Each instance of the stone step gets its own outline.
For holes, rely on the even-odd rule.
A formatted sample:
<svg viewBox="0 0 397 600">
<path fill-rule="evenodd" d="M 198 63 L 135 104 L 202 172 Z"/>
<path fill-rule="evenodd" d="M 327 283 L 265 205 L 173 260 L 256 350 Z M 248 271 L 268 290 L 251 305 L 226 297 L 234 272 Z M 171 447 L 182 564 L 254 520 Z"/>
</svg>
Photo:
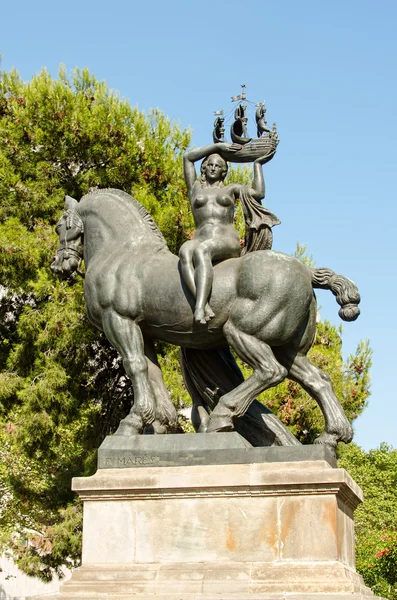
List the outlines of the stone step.
<svg viewBox="0 0 397 600">
<path fill-rule="evenodd" d="M 28 600 L 144 600 L 244 600 L 386 600 L 372 595 L 350 594 L 337 594 L 333 593 L 327 594 L 296 594 L 292 593 L 278 594 L 246 594 L 236 593 L 202 594 L 184 592 L 179 594 L 174 592 L 170 594 L 166 593 L 148 594 L 147 592 L 141 593 L 133 593 L 123 594 L 117 593 L 110 595 L 87 594 L 79 592 L 56 595 L 34 596 Z"/>
</svg>

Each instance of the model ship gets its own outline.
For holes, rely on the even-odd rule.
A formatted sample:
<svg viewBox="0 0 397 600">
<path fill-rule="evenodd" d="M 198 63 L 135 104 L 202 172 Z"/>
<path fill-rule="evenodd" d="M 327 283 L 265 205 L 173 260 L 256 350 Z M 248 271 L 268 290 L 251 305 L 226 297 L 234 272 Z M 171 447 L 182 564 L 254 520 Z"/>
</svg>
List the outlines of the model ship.
<svg viewBox="0 0 397 600">
<path fill-rule="evenodd" d="M 273 157 L 276 151 L 279 140 L 277 132 L 276 123 L 273 123 L 271 130 L 267 125 L 265 102 L 261 102 L 255 105 L 256 109 L 257 138 L 249 137 L 247 131 L 247 102 L 245 89 L 246 85 L 242 85 L 242 94 L 232 97 L 232 102 L 240 101 L 234 111 L 234 120 L 231 126 L 230 133 L 233 144 L 237 144 L 242 147 L 240 149 L 231 151 L 230 161 L 239 163 L 252 162 L 260 158 L 268 157 L 268 161 Z M 223 110 L 214 113 L 216 117 L 214 124 L 213 139 L 215 143 L 225 142 L 224 136 L 225 128 L 224 124 L 225 119 Z"/>
</svg>

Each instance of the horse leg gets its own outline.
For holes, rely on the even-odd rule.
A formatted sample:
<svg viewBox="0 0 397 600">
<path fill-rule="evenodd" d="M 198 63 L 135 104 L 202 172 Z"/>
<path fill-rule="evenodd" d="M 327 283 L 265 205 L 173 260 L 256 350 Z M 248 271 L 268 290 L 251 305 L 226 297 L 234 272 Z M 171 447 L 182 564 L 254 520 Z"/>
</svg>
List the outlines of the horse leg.
<svg viewBox="0 0 397 600">
<path fill-rule="evenodd" d="M 155 413 L 155 399 L 148 375 L 148 364 L 144 352 L 144 343 L 140 328 L 136 322 L 120 315 L 111 309 L 104 313 L 102 324 L 104 333 L 108 339 L 121 355 L 126 373 L 132 382 L 134 393 L 134 404 L 126 418 L 122 419 L 116 432 L 119 435 L 141 434 L 144 426 L 149 425 L 154 421 Z"/>
<path fill-rule="evenodd" d="M 152 424 L 153 431 L 157 434 L 163 434 L 170 430 L 175 430 L 177 425 L 177 416 L 176 411 L 170 399 L 168 391 L 165 385 L 160 367 L 158 363 L 157 355 L 153 341 L 145 339 L 144 348 L 148 366 L 148 375 L 155 398 L 156 409 L 155 410 L 155 419 Z"/>
<path fill-rule="evenodd" d="M 287 369 L 277 361 L 269 345 L 263 341 L 237 329 L 230 321 L 224 326 L 224 331 L 227 341 L 234 349 L 240 358 L 250 365 L 254 370 L 252 375 L 246 380 L 234 389 L 221 397 L 216 407 L 212 413 L 207 431 L 211 432 L 218 431 L 230 431 L 234 429 L 233 420 L 243 415 L 257 395 L 263 391 L 280 383 L 287 376 Z"/>
<path fill-rule="evenodd" d="M 289 370 L 288 377 L 300 384 L 305 391 L 317 402 L 324 416 L 325 422 L 325 430 L 315 441 L 316 444 L 324 444 L 329 445 L 332 449 L 336 448 L 338 441 L 342 441 L 348 443 L 352 440 L 353 434 L 353 430 L 336 395 L 335 395 L 329 375 L 312 364 L 305 354 L 295 354 L 292 364 L 289 356 L 285 355 Z M 285 364 L 281 351 L 277 354 L 280 362 Z"/>
</svg>

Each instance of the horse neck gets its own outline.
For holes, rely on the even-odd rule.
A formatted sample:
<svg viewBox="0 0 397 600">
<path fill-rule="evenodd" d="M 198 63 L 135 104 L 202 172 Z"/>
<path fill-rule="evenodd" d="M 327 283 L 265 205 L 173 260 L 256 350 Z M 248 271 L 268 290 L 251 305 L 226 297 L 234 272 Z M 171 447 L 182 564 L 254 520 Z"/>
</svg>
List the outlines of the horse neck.
<svg viewBox="0 0 397 600">
<path fill-rule="evenodd" d="M 147 253 L 163 250 L 168 251 L 165 243 L 153 233 L 134 206 L 113 195 L 102 194 L 84 198 L 79 205 L 78 212 L 84 224 L 84 258 L 87 266 L 93 256 L 107 255 L 113 246 L 120 246 L 127 242 L 131 252 L 138 250 Z"/>
</svg>

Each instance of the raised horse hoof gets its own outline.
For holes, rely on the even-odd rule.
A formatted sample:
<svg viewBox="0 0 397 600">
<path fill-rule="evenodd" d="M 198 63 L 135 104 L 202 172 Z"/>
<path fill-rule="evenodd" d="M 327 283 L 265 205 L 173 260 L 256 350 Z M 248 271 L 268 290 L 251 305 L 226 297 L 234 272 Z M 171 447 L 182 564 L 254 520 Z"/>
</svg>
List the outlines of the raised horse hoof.
<svg viewBox="0 0 397 600">
<path fill-rule="evenodd" d="M 218 415 L 215 414 L 211 415 L 207 429 L 207 433 L 216 432 L 223 432 L 234 431 L 234 426 L 232 418 L 228 415 Z"/>
</svg>

